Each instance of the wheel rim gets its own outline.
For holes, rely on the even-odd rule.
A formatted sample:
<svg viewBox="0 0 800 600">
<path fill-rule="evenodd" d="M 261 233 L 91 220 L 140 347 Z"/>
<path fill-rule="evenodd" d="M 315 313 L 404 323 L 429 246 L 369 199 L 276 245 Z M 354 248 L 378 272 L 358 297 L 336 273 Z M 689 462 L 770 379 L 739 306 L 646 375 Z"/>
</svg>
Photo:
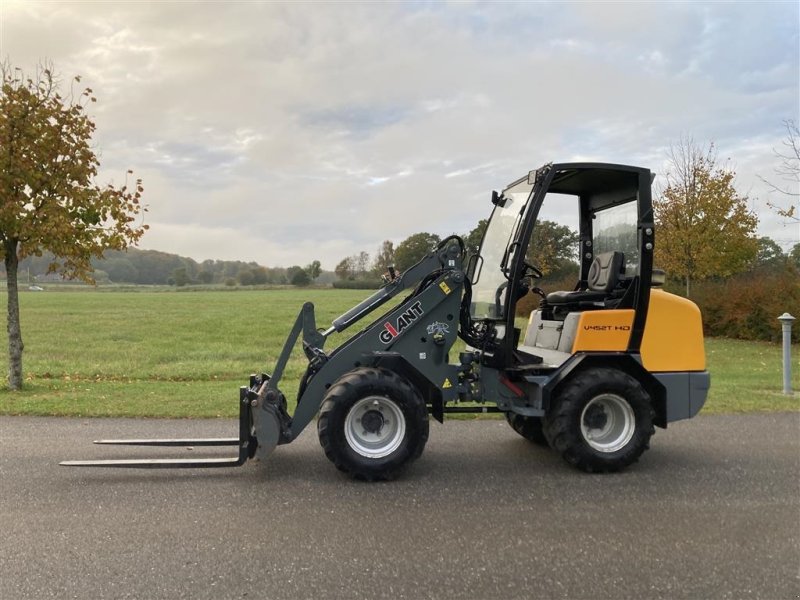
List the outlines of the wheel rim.
<svg viewBox="0 0 800 600">
<path fill-rule="evenodd" d="M 625 446 L 633 436 L 635 428 L 635 416 L 632 408 L 628 402 L 620 396 L 613 394 L 603 394 L 592 399 L 584 408 L 581 415 L 580 427 L 583 438 L 590 447 L 597 451 L 604 453 L 616 452 Z"/>
<path fill-rule="evenodd" d="M 369 396 L 358 401 L 349 411 L 345 420 L 345 437 L 350 447 L 359 454 L 367 458 L 381 458 L 389 455 L 399 447 L 404 439 L 406 427 L 405 419 L 399 406 L 391 400 L 382 396 Z"/>
</svg>

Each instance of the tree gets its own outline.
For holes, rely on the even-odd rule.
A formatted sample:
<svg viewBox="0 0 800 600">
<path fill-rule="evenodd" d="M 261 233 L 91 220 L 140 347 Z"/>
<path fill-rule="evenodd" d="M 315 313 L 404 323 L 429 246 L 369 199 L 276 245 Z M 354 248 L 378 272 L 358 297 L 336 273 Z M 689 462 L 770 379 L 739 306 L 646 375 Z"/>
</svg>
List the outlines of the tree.
<svg viewBox="0 0 800 600">
<path fill-rule="evenodd" d="M 289 282 L 293 285 L 303 287 L 309 285 L 311 282 L 311 278 L 306 270 L 302 269 L 299 269 L 294 271 Z"/>
<path fill-rule="evenodd" d="M 287 281 L 291 284 L 294 278 L 299 271 L 303 271 L 303 268 L 298 265 L 294 265 L 287 268 L 286 275 Z"/>
<path fill-rule="evenodd" d="M 190 281 L 187 271 L 186 267 L 181 267 L 174 270 L 172 278 L 176 286 L 181 287 L 186 286 Z"/>
<path fill-rule="evenodd" d="M 268 283 L 277 284 L 283 284 L 287 283 L 286 269 L 277 267 L 267 269 L 267 277 Z"/>
<path fill-rule="evenodd" d="M 236 278 L 239 284 L 243 286 L 248 286 L 254 284 L 253 277 L 253 273 L 251 269 L 246 267 L 242 267 L 238 272 Z"/>
<path fill-rule="evenodd" d="M 0 96 L 0 246 L 7 273 L 9 373 L 9 387 L 15 390 L 21 389 L 23 344 L 20 326 L 17 276 L 19 261 L 29 255 L 39 255 L 48 251 L 61 260 L 51 262 L 48 271 L 92 282 L 92 257 L 101 257 L 105 249 L 123 249 L 139 240 L 148 226 L 136 223 L 137 217 L 144 209 L 141 204 L 142 184 L 138 178 L 131 187 L 100 186 L 93 181 L 100 165 L 91 140 L 96 126 L 86 113 L 85 106 L 96 100 L 91 89 L 87 88 L 76 98 L 71 94 L 65 98 L 60 94 L 58 81 L 49 67 L 39 67 L 33 77 L 27 77 L 18 69 L 12 69 L 7 63 L 0 66 L 2 88 Z M 78 84 L 81 78 L 75 77 L 73 83 Z"/>
<path fill-rule="evenodd" d="M 370 262 L 370 258 L 368 252 L 362 251 L 358 254 L 353 256 L 353 260 L 355 267 L 356 274 L 356 278 L 363 279 L 367 274 Z"/>
<path fill-rule="evenodd" d="M 575 267 L 574 262 L 577 256 L 579 237 L 578 233 L 568 227 L 549 220 L 542 220 L 536 222 L 526 256 L 527 262 L 539 268 L 545 276 L 552 274 L 570 267 Z"/>
<path fill-rule="evenodd" d="M 389 240 L 385 240 L 380 246 L 373 262 L 373 266 L 372 270 L 374 275 L 379 278 L 382 275 L 387 272 L 390 266 L 394 266 L 395 260 L 395 252 L 393 242 Z"/>
<path fill-rule="evenodd" d="M 252 279 L 253 285 L 262 285 L 268 283 L 268 275 L 267 271 L 264 267 L 256 265 L 251 267 Z"/>
<path fill-rule="evenodd" d="M 306 266 L 305 271 L 307 274 L 309 279 L 309 283 L 317 279 L 321 273 L 321 264 L 319 260 L 314 260 L 313 262 Z"/>
<path fill-rule="evenodd" d="M 536 223 L 526 254 L 526 261 L 540 268 L 546 276 L 560 271 L 566 268 L 575 267 L 579 235 L 567 226 L 548 220 L 541 220 Z M 484 219 L 479 221 L 477 225 L 464 239 L 468 255 L 477 254 L 489 220 Z"/>
<path fill-rule="evenodd" d="M 137 276 L 137 271 L 129 259 L 122 257 L 113 257 L 103 261 L 103 268 L 108 274 L 110 280 L 116 283 L 125 282 L 134 282 Z"/>
<path fill-rule="evenodd" d="M 789 252 L 788 257 L 789 255 L 789 260 L 790 264 L 794 265 L 798 269 L 800 269 L 800 243 L 796 243 L 793 247 Z"/>
<path fill-rule="evenodd" d="M 335 267 L 334 271 L 339 279 L 346 280 L 365 279 L 369 273 L 369 253 L 362 251 L 358 254 L 355 254 L 345 258 Z"/>
<path fill-rule="evenodd" d="M 684 280 L 688 298 L 691 290 L 691 282 L 714 276 L 726 277 L 747 269 L 757 255 L 758 242 L 754 235 L 758 221 L 756 216 L 747 209 L 747 197 L 740 196 L 733 184 L 735 173 L 727 168 L 717 167 L 713 142 L 704 151 L 689 138 L 670 148 L 666 187 L 653 204 L 658 230 L 655 259 L 657 265 L 670 275 Z"/>
<path fill-rule="evenodd" d="M 422 232 L 410 236 L 399 244 L 395 251 L 395 266 L 400 271 L 404 271 L 419 261 L 427 254 L 433 250 L 440 241 L 439 235 Z"/>
<path fill-rule="evenodd" d="M 781 150 L 772 150 L 781 163 L 773 170 L 784 183 L 778 184 L 772 183 L 763 177 L 759 176 L 762 181 L 770 187 L 772 191 L 789 198 L 789 203 L 785 206 L 768 200 L 767 205 L 781 216 L 792 222 L 800 223 L 800 214 L 794 200 L 800 196 L 800 131 L 797 124 L 792 120 L 785 120 L 784 125 L 787 132 L 787 136 L 783 143 L 785 148 Z"/>
<path fill-rule="evenodd" d="M 201 283 L 206 284 L 211 284 L 214 279 L 214 274 L 212 271 L 203 269 L 198 274 L 198 279 Z"/>
<path fill-rule="evenodd" d="M 467 255 L 473 255 L 478 253 L 486 228 L 488 225 L 488 219 L 481 219 L 478 223 L 463 239 L 465 243 Z"/>
<path fill-rule="evenodd" d="M 335 273 L 339 279 L 346 280 L 355 278 L 355 265 L 352 256 L 343 259 L 338 263 L 334 270 Z"/>
<path fill-rule="evenodd" d="M 753 263 L 754 268 L 773 268 L 785 265 L 787 256 L 783 252 L 781 246 L 769 237 L 761 237 L 757 239 L 757 254 Z"/>
</svg>

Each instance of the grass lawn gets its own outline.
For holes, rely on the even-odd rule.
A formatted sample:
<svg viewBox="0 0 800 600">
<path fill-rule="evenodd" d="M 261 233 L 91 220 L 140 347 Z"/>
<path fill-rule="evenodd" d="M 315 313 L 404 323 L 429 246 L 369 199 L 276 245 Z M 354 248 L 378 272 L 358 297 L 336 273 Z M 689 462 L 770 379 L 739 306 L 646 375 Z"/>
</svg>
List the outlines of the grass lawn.
<svg viewBox="0 0 800 600">
<path fill-rule="evenodd" d="M 20 298 L 24 353 L 25 390 L 18 392 L 0 391 L 0 414 L 95 416 L 198 417 L 236 416 L 239 388 L 252 372 L 271 371 L 304 300 L 315 303 L 318 327 L 327 327 L 330 322 L 369 294 L 361 290 L 283 289 L 263 291 L 211 292 L 105 292 L 22 293 Z M 800 410 L 800 395 L 783 396 L 780 349 L 778 345 L 711 338 L 706 345 L 712 388 L 704 413 Z M 307 361 L 297 348 L 280 386 L 292 402 Z M 800 367 L 795 346 L 793 389 L 800 390 Z M 347 334 L 336 334 L 325 347 L 334 348 Z"/>
<path fill-rule="evenodd" d="M 739 412 L 800 410 L 800 347 L 795 343 L 792 348 L 792 387 L 794 394 L 790 396 L 782 394 L 782 347 L 776 344 L 719 338 L 706 339 L 707 368 L 711 374 L 711 390 L 703 413 L 735 413 Z"/>
</svg>

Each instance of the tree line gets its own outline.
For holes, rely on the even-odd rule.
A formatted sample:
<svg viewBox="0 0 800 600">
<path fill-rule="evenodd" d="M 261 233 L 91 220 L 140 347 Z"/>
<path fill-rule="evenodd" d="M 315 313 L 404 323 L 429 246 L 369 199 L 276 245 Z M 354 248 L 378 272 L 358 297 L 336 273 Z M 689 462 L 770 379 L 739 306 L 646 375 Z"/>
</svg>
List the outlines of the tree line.
<svg viewBox="0 0 800 600">
<path fill-rule="evenodd" d="M 344 258 L 338 263 L 334 271 L 339 281 L 378 283 L 391 266 L 399 272 L 405 271 L 435 249 L 442 239 L 439 235 L 427 232 L 420 232 L 411 235 L 395 246 L 391 240 L 384 240 L 372 258 L 368 252 L 363 251 Z M 578 233 L 566 226 L 552 221 L 544 220 L 538 222 L 528 252 L 527 261 L 537 265 L 547 276 L 558 277 L 577 268 Z M 465 244 L 467 255 L 477 254 L 488 220 L 483 218 L 473 229 L 460 235 Z"/>
<path fill-rule="evenodd" d="M 90 259 L 94 281 L 101 283 L 148 285 L 209 285 L 218 284 L 247 286 L 273 284 L 309 285 L 318 279 L 322 273 L 320 261 L 315 261 L 303 267 L 296 265 L 288 267 L 265 267 L 255 262 L 215 260 L 197 261 L 191 258 L 154 250 L 143 250 L 131 247 L 123 251 L 110 249 L 102 257 Z M 62 280 L 60 259 L 50 252 L 44 252 L 39 256 L 28 256 L 19 262 L 20 280 L 29 284 L 50 280 L 58 281 Z"/>
</svg>

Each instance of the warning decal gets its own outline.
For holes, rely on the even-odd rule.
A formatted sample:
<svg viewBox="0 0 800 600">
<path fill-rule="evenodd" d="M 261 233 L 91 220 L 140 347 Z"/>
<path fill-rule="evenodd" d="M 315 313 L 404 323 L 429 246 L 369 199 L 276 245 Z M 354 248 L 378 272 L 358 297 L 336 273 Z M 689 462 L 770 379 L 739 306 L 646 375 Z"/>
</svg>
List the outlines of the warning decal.
<svg viewBox="0 0 800 600">
<path fill-rule="evenodd" d="M 451 381 L 450 383 L 449 378 L 446 378 L 442 386 L 443 389 L 451 388 L 452 386 Z"/>
</svg>

